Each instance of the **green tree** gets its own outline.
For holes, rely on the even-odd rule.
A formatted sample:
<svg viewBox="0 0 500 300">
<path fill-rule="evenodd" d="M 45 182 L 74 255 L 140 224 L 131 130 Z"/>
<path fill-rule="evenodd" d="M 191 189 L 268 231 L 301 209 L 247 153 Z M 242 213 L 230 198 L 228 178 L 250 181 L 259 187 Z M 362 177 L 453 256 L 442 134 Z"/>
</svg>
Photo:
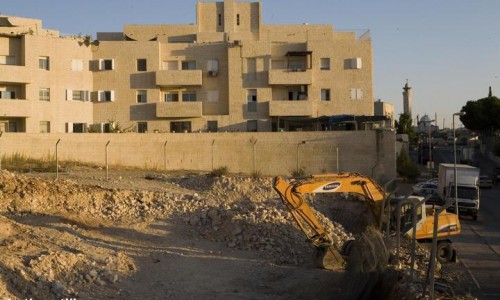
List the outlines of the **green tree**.
<svg viewBox="0 0 500 300">
<path fill-rule="evenodd" d="M 492 95 L 491 88 L 490 86 L 488 97 L 477 100 L 468 101 L 464 107 L 460 110 L 466 114 L 460 117 L 460 120 L 466 128 L 476 131 L 486 136 L 493 136 L 500 128 L 500 99 Z"/>
<path fill-rule="evenodd" d="M 414 143 L 417 139 L 417 137 L 414 131 L 412 124 L 412 119 L 410 115 L 403 113 L 404 114 L 400 114 L 399 121 L 397 120 L 395 121 L 396 133 L 399 134 L 407 134 L 409 138 L 410 143 Z"/>
<path fill-rule="evenodd" d="M 413 181 L 417 179 L 420 175 L 420 171 L 416 163 L 412 161 L 411 160 L 407 153 L 405 149 L 402 149 L 397 157 L 396 165 L 397 167 L 397 173 L 402 177 L 410 181 Z"/>
</svg>

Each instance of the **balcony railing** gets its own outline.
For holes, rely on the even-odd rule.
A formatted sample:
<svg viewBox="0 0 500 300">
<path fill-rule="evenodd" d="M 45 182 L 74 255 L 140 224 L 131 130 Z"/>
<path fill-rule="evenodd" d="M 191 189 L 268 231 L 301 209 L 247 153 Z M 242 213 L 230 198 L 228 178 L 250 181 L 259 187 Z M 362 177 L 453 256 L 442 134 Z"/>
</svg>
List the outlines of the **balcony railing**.
<svg viewBox="0 0 500 300">
<path fill-rule="evenodd" d="M 156 85 L 161 86 L 202 86 L 202 70 L 163 70 L 156 72 Z"/>
<path fill-rule="evenodd" d="M 33 107 L 31 101 L 16 99 L 0 99 L 0 109 L 2 116 L 13 117 L 32 117 L 32 112 Z"/>
<path fill-rule="evenodd" d="M 269 102 L 269 114 L 271 117 L 280 116 L 313 116 L 312 102 L 306 100 L 296 101 L 282 101 L 274 100 Z"/>
<path fill-rule="evenodd" d="M 311 69 L 280 69 L 276 70 L 269 70 L 269 84 L 272 85 L 307 85 L 312 84 L 312 73 Z"/>
<path fill-rule="evenodd" d="M 161 102 L 156 104 L 156 117 L 161 118 L 185 118 L 202 117 L 202 102 Z"/>
<path fill-rule="evenodd" d="M 24 66 L 12 65 L 1 65 L 0 63 L 0 82 L 19 83 L 30 83 L 31 81 L 32 75 L 29 69 Z"/>
</svg>

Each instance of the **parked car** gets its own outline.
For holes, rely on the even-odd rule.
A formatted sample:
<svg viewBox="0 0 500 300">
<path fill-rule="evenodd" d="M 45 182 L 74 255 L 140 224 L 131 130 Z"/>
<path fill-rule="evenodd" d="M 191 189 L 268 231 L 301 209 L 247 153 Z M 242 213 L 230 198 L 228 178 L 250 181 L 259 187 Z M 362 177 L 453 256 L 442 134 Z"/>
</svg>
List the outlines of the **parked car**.
<svg viewBox="0 0 500 300">
<path fill-rule="evenodd" d="M 479 175 L 479 182 L 478 184 L 480 188 L 492 188 L 493 184 L 492 180 L 489 176 L 485 175 L 481 175 L 480 177 Z"/>
<path fill-rule="evenodd" d="M 438 188 L 438 185 L 434 183 L 430 182 L 424 182 L 422 183 L 418 183 L 412 187 L 412 193 L 413 195 L 424 196 L 436 193 Z"/>
</svg>

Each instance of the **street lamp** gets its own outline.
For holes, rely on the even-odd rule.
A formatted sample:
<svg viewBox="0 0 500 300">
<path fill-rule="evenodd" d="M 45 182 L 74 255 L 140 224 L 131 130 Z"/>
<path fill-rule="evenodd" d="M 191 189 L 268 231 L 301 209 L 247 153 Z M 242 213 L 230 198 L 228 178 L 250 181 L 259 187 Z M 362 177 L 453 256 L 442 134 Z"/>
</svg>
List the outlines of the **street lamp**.
<svg viewBox="0 0 500 300">
<path fill-rule="evenodd" d="M 427 120 L 428 126 L 428 135 L 429 153 L 429 169 L 431 170 L 433 166 L 432 165 L 432 151 L 431 134 L 431 123 L 436 121 L 434 120 L 429 120 L 428 122 Z M 432 177 L 432 174 L 431 175 Z"/>
<path fill-rule="evenodd" d="M 465 115 L 465 112 L 459 112 L 453 114 L 452 122 L 453 130 L 453 135 L 454 155 L 454 188 L 455 208 L 456 215 L 459 216 L 458 205 L 457 195 L 458 191 L 457 182 L 457 173 L 456 144 L 455 122 L 455 116 L 461 116 Z"/>
</svg>

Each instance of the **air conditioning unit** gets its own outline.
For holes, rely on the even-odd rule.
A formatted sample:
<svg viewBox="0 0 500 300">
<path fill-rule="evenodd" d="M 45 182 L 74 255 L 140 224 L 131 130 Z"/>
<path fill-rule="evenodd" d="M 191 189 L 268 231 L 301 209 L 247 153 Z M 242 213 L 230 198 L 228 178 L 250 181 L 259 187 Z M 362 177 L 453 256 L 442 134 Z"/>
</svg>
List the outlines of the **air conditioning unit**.
<svg viewBox="0 0 500 300">
<path fill-rule="evenodd" d="M 208 71 L 208 76 L 210 77 L 214 77 L 218 76 L 218 72 L 216 71 L 210 70 L 212 71 Z"/>
<path fill-rule="evenodd" d="M 241 40 L 234 40 L 233 43 L 234 46 L 241 46 Z"/>
</svg>

